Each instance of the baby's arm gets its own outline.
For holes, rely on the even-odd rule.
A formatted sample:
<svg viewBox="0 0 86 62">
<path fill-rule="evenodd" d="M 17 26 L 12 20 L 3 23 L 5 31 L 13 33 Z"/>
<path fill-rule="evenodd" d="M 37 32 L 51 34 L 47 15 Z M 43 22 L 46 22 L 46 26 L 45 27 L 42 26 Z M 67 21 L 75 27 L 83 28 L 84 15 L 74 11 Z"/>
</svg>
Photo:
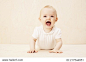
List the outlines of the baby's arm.
<svg viewBox="0 0 86 62">
<path fill-rule="evenodd" d="M 33 39 L 30 43 L 30 50 L 26 53 L 32 53 L 37 52 L 35 53 L 39 52 L 35 50 L 35 43 L 37 39 L 33 38 Z"/>
<path fill-rule="evenodd" d="M 60 38 L 58 39 L 56 39 L 56 45 L 53 50 L 50 51 L 50 53 L 62 53 L 62 51 L 60 51 L 60 49 L 62 46 L 62 39 Z"/>
</svg>

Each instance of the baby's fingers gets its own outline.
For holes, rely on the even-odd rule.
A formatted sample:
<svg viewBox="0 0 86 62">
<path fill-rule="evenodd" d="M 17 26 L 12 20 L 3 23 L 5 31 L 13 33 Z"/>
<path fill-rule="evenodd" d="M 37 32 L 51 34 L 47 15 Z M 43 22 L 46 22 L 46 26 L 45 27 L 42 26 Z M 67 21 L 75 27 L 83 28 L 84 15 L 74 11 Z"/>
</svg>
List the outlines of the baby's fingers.
<svg viewBox="0 0 86 62">
<path fill-rule="evenodd" d="M 58 53 L 63 53 L 63 52 L 59 50 L 59 51 L 56 52 Z"/>
<path fill-rule="evenodd" d="M 50 53 L 56 53 L 52 50 L 50 51 L 48 52 Z"/>
<path fill-rule="evenodd" d="M 29 51 L 26 53 L 37 53 L 39 51 Z"/>
<path fill-rule="evenodd" d="M 29 51 L 26 53 L 34 53 L 34 51 Z"/>
<path fill-rule="evenodd" d="M 48 52 L 53 53 L 64 53 L 62 51 L 58 50 L 56 51 L 52 50 Z"/>
<path fill-rule="evenodd" d="M 35 51 L 36 54 L 38 51 Z"/>
<path fill-rule="evenodd" d="M 27 53 L 30 53 L 30 51 L 27 51 Z"/>
</svg>

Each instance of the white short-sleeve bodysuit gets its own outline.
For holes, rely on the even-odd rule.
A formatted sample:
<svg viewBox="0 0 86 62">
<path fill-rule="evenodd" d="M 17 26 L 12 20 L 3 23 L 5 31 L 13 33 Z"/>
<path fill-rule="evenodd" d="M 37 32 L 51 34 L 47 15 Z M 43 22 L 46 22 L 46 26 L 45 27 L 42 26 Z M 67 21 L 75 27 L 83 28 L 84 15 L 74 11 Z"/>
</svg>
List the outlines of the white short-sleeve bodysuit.
<svg viewBox="0 0 86 62">
<path fill-rule="evenodd" d="M 56 40 L 55 39 L 61 38 L 61 30 L 58 28 L 54 26 L 52 30 L 50 31 L 52 32 L 47 33 L 43 30 L 43 26 L 42 25 L 40 26 L 35 28 L 33 33 L 32 36 L 33 38 L 37 39 L 37 45 L 38 45 L 40 49 L 53 49 L 54 48 L 56 44 Z"/>
</svg>

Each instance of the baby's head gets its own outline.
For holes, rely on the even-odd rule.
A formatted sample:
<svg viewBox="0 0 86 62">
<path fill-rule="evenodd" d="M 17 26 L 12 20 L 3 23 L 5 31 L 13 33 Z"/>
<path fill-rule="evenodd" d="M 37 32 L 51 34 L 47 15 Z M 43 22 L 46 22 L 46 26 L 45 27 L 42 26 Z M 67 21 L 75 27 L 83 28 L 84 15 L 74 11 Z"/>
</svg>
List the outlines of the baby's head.
<svg viewBox="0 0 86 62">
<path fill-rule="evenodd" d="M 46 6 L 45 7 L 41 9 L 40 14 L 39 20 L 40 20 L 43 25 L 43 27 L 48 28 L 52 28 L 57 20 L 58 20 L 57 15 L 57 13 L 55 9 L 51 6 L 48 5 Z"/>
</svg>

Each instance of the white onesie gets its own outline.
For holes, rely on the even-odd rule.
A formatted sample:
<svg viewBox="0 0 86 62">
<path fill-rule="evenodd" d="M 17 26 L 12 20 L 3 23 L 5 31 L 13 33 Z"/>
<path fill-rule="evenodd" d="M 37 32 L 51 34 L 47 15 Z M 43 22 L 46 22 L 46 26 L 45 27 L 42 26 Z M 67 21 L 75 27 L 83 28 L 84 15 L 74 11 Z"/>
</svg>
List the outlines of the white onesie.
<svg viewBox="0 0 86 62">
<path fill-rule="evenodd" d="M 33 33 L 32 36 L 33 38 L 37 39 L 37 43 L 40 49 L 53 49 L 55 47 L 56 43 L 55 39 L 61 38 L 61 30 L 58 28 L 54 26 L 52 30 L 50 30 L 52 31 L 48 33 L 44 32 L 42 24 L 41 26 L 35 28 Z"/>
</svg>

